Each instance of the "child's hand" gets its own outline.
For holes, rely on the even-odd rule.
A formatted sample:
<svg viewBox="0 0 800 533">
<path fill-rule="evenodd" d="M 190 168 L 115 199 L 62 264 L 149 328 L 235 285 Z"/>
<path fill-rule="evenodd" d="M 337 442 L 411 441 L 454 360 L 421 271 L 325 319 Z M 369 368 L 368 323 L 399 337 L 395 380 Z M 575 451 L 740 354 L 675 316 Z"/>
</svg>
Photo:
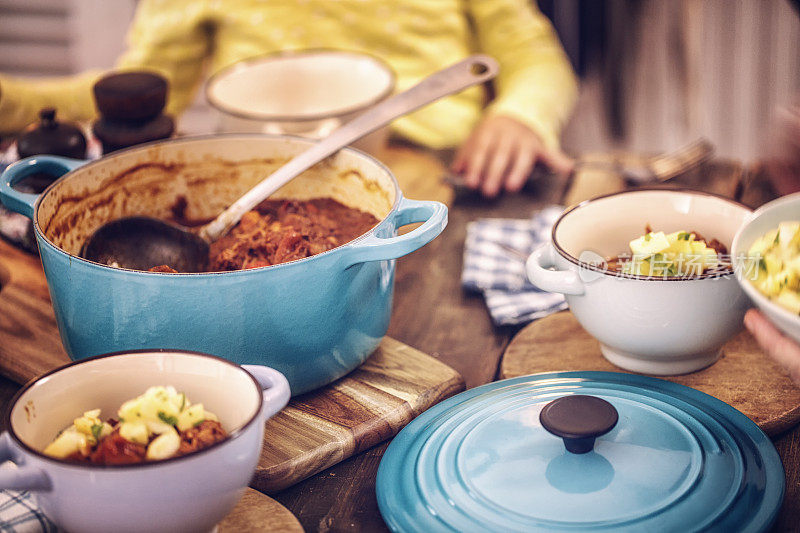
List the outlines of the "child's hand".
<svg viewBox="0 0 800 533">
<path fill-rule="evenodd" d="M 751 332 L 765 352 L 787 370 L 789 376 L 796 385 L 800 386 L 800 345 L 784 335 L 771 324 L 764 315 L 755 309 L 751 309 L 746 313 L 744 322 L 747 329 Z"/>
<path fill-rule="evenodd" d="M 475 129 L 465 143 L 460 147 L 451 166 L 452 170 L 464 176 L 466 185 L 473 189 L 480 189 L 486 197 L 495 197 L 503 187 L 510 192 L 520 191 L 537 161 L 541 161 L 557 173 L 568 174 L 572 169 L 574 162 L 559 150 L 548 150 L 534 131 L 514 118 L 499 115 L 486 117 Z"/>
</svg>

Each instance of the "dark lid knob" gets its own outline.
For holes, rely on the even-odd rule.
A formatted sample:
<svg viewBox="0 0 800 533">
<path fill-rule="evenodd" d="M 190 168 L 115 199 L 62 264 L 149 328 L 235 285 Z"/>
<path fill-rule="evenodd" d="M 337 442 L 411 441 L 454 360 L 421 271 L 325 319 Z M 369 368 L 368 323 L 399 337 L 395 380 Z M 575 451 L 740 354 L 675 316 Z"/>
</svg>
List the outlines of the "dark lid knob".
<svg viewBox="0 0 800 533">
<path fill-rule="evenodd" d="M 50 129 L 54 128 L 58 125 L 55 120 L 56 112 L 55 108 L 43 108 L 39 114 L 40 118 L 40 122 L 39 127 L 41 128 Z"/>
<path fill-rule="evenodd" d="M 108 120 L 137 124 L 155 119 L 165 107 L 168 89 L 168 82 L 164 77 L 154 72 L 141 70 L 110 73 L 97 81 L 93 87 L 93 91 L 98 109 L 102 117 Z"/>
<path fill-rule="evenodd" d="M 574 453 L 586 453 L 592 450 L 596 438 L 605 434 L 612 430 L 618 421 L 618 413 L 612 404 L 600 398 L 584 395 L 569 395 L 554 400 L 546 405 L 540 413 L 540 422 L 547 431 L 563 439 L 567 451 Z"/>
<path fill-rule="evenodd" d="M 86 139 L 79 127 L 75 125 L 56 121 L 56 110 L 52 108 L 45 108 L 40 111 L 40 122 L 31 125 L 17 138 L 17 150 L 21 158 L 42 154 L 54 155 L 79 159 L 86 159 Z"/>
</svg>

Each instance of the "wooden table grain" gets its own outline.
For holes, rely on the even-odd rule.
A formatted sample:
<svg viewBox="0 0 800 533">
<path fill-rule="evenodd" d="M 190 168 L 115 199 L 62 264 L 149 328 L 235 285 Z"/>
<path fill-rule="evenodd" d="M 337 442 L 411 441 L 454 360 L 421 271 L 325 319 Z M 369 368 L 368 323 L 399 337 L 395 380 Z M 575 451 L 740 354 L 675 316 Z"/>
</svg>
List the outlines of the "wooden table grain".
<svg viewBox="0 0 800 533">
<path fill-rule="evenodd" d="M 496 379 L 502 354 L 518 328 L 498 328 L 492 326 L 483 301 L 480 297 L 463 293 L 459 283 L 467 222 L 483 217 L 528 218 L 537 208 L 562 201 L 565 196 L 565 184 L 554 179 L 537 183 L 522 193 L 490 202 L 468 195 L 457 195 L 451 202 L 449 225 L 442 235 L 427 246 L 399 260 L 397 264 L 395 301 L 389 335 L 435 357 L 459 371 L 470 388 Z M 375 492 L 375 480 L 378 464 L 388 444 L 384 443 L 351 458 L 273 496 L 296 516 L 306 531 L 337 531 L 378 532 L 387 530 L 378 510 Z M 784 464 L 787 484 L 786 499 L 773 531 L 797 531 L 800 524 L 800 427 L 773 438 Z M 742 174 L 740 166 L 727 162 L 717 162 L 703 172 L 687 178 L 682 185 L 702 188 L 704 184 L 715 190 L 735 194 L 751 205 L 757 205 L 770 198 L 770 191 L 754 178 L 748 176 L 747 187 L 729 187 L 733 180 L 740 180 Z M 6 405 L 19 386 L 0 377 L 0 405 Z M 427 182 L 421 195 L 416 195 L 405 187 L 406 195 L 413 198 L 434 197 L 445 199 L 441 191 Z M 424 180 L 440 180 L 442 168 L 433 165 Z M 607 186 L 598 181 L 602 177 L 593 177 L 586 190 L 602 190 Z M 408 151 L 407 156 L 394 152 L 390 155 L 401 162 L 417 156 Z M 572 183 L 569 199 L 580 199 L 581 193 Z"/>
<path fill-rule="evenodd" d="M 469 388 L 496 380 L 502 353 L 519 328 L 493 328 L 482 298 L 463 293 L 459 283 L 467 223 L 478 218 L 490 217 L 525 218 L 541 207 L 564 199 L 564 184 L 557 181 L 536 184 L 519 195 L 490 202 L 470 196 L 457 196 L 451 204 L 449 224 L 445 232 L 428 246 L 398 261 L 395 302 L 389 335 L 436 357 L 460 372 Z M 388 531 L 378 512 L 375 491 L 375 478 L 379 462 L 388 444 L 381 444 L 273 497 L 296 514 L 307 531 L 377 532 Z M 800 531 L 800 427 L 773 438 L 786 470 L 786 499 L 773 531 Z M 732 182 L 741 178 L 742 168 L 728 161 L 718 161 L 703 170 L 678 180 L 677 186 L 711 189 L 715 192 L 734 194 L 746 203 L 755 206 L 771 199 L 771 192 L 758 179 L 752 190 L 742 190 Z M 569 192 L 576 201 L 582 199 L 579 185 L 574 183 Z M 587 189 L 604 187 L 596 182 L 603 176 L 594 176 Z"/>
</svg>

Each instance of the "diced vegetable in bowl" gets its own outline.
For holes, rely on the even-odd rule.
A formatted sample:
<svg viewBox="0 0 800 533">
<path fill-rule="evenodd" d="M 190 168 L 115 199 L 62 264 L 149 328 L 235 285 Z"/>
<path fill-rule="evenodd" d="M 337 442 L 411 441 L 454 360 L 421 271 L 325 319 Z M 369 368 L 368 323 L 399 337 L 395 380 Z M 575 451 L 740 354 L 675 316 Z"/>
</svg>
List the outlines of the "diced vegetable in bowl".
<svg viewBox="0 0 800 533">
<path fill-rule="evenodd" d="M 748 257 L 756 261 L 758 266 L 757 276 L 751 280 L 754 286 L 764 295 L 774 302 L 796 315 L 800 315 L 800 221 L 786 221 L 780 223 L 778 227 L 769 231 L 753 243 L 748 252 Z"/>
<path fill-rule="evenodd" d="M 85 412 L 73 421 L 73 425 L 65 429 L 44 449 L 44 453 L 52 457 L 79 462 L 89 462 L 97 464 L 123 464 L 162 460 L 198 451 L 227 438 L 227 434 L 214 414 L 205 410 L 202 403 L 192 404 L 183 392 L 178 392 L 173 386 L 154 386 L 138 397 L 125 402 L 118 410 L 116 419 L 101 420 L 101 409 L 96 409 Z"/>
<path fill-rule="evenodd" d="M 715 269 L 727 272 L 730 268 L 730 263 L 726 260 L 727 248 L 714 238 L 708 242 L 695 231 L 678 231 L 667 234 L 662 231 L 651 231 L 648 226 L 645 234 L 629 242 L 630 253 L 621 254 L 608 260 L 608 269 L 628 275 L 655 277 L 696 276 Z"/>
</svg>

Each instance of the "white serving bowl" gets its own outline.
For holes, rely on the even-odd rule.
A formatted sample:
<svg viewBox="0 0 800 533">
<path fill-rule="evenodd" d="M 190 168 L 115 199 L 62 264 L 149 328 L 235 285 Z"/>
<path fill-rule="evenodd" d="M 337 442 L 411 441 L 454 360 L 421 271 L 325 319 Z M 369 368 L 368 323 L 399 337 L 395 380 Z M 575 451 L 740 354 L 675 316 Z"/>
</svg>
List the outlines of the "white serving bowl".
<svg viewBox="0 0 800 533">
<path fill-rule="evenodd" d="M 748 303 L 733 274 L 719 275 L 707 274 L 691 278 L 622 276 L 590 263 L 596 257 L 608 258 L 629 251 L 628 242 L 643 234 L 647 223 L 656 231 L 696 231 L 709 239 L 716 238 L 729 248 L 737 231 L 751 213 L 748 208 L 728 199 L 700 192 L 659 189 L 647 189 L 614 194 L 589 200 L 567 210 L 554 225 L 551 242 L 539 248 L 529 257 L 526 266 L 528 276 L 534 284 L 543 290 L 565 294 L 570 309 L 582 326 L 600 342 L 602 353 L 612 363 L 626 370 L 655 375 L 674 375 L 692 372 L 712 364 L 719 357 L 722 345 L 741 328 L 743 315 Z"/>
<path fill-rule="evenodd" d="M 773 229 L 777 228 L 780 222 L 792 220 L 800 220 L 800 193 L 795 193 L 775 200 L 766 204 L 755 211 L 745 225 L 741 227 L 734 239 L 732 249 L 732 255 L 737 258 L 744 258 L 755 240 Z M 758 308 L 781 330 L 796 341 L 800 343 L 800 316 L 792 314 L 789 310 L 773 302 L 759 291 L 755 287 L 749 280 L 749 270 L 743 266 L 748 262 L 744 261 L 737 273 L 742 288 Z"/>
<path fill-rule="evenodd" d="M 240 366 L 223 359 L 203 354 L 171 350 L 145 350 L 103 355 L 70 363 L 27 384 L 13 399 L 6 418 L 7 432 L 0 435 L 0 463 L 11 459 L 18 467 L 0 469 L 0 489 L 31 490 L 45 515 L 63 530 L 87 533 L 124 532 L 208 532 L 232 510 L 248 485 L 257 464 L 262 445 L 265 421 L 283 408 L 290 397 L 289 385 L 283 375 L 271 368 L 254 365 Z M 120 405 L 155 385 L 171 385 L 215 414 L 228 433 L 228 438 L 200 451 L 160 461 L 110 466 L 72 463 L 44 455 L 41 450 L 84 411 L 99 408 L 104 419 L 115 415 Z"/>
<path fill-rule="evenodd" d="M 262 133 L 298 135 L 309 138 L 323 138 L 343 124 L 389 96 L 395 88 L 395 76 L 393 70 L 380 59 L 366 54 L 336 50 L 309 50 L 277 53 L 246 60 L 225 68 L 214 74 L 206 84 L 205 93 L 209 104 L 218 111 L 218 131 L 228 133 Z M 387 130 L 383 128 L 355 143 L 355 146 L 374 154 L 384 145 L 387 137 Z"/>
</svg>

